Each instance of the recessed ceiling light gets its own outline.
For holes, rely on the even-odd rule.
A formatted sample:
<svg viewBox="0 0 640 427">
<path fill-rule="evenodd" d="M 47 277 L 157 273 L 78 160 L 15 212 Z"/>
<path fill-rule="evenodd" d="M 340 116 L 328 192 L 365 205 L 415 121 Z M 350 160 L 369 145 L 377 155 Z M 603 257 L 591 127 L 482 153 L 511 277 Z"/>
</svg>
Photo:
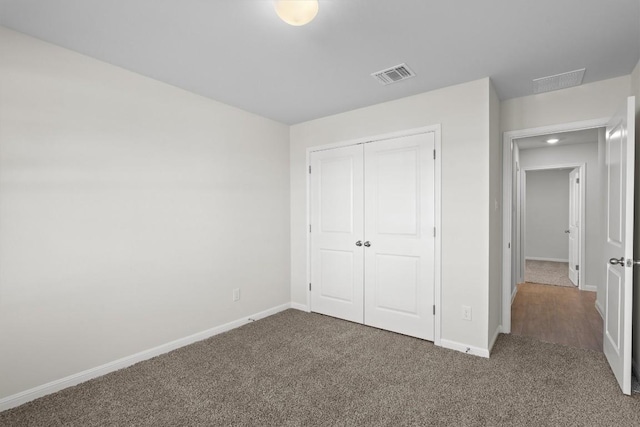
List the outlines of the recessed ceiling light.
<svg viewBox="0 0 640 427">
<path fill-rule="evenodd" d="M 560 141 L 556 138 L 552 138 L 545 141 L 550 144 L 554 144 Z"/>
</svg>

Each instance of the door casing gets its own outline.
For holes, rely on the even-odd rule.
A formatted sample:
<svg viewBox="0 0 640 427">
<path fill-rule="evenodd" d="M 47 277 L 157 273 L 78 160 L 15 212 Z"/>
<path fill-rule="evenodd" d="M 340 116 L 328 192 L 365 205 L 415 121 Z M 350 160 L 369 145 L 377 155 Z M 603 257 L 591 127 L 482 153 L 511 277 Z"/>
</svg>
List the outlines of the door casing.
<svg viewBox="0 0 640 427">
<path fill-rule="evenodd" d="M 434 268 L 434 303 L 435 307 L 434 326 L 434 344 L 440 346 L 441 341 L 441 254 L 441 141 L 441 124 L 409 129 L 390 133 L 364 137 L 351 140 L 337 142 L 306 148 L 306 167 L 309 171 L 310 163 L 310 153 L 317 151 L 390 139 L 430 132 L 434 132 L 436 157 L 435 162 L 435 189 L 434 194 L 436 235 L 435 239 Z M 306 173 L 306 217 L 307 231 L 311 220 L 311 185 L 310 174 Z M 311 279 L 311 248 L 310 233 L 306 232 L 306 268 L 307 284 Z M 306 299 L 307 297 L 306 311 L 311 313 L 311 292 L 307 286 Z"/>
</svg>

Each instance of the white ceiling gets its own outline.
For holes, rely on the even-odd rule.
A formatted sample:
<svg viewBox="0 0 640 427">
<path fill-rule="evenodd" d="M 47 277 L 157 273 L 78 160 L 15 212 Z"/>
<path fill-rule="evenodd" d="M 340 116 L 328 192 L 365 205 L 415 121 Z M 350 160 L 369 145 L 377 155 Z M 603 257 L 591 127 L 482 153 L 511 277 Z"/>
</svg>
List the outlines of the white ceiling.
<svg viewBox="0 0 640 427">
<path fill-rule="evenodd" d="M 492 78 L 501 100 L 531 94 L 531 79 L 587 67 L 584 83 L 629 74 L 640 58 L 640 0 L 450 0 L 430 1 L 408 0 L 321 0 L 317 18 L 305 27 L 292 27 L 279 20 L 269 0 L 0 0 L 0 25 L 16 30 L 211 98 L 289 124 L 296 123 L 488 76 Z M 418 76 L 393 85 L 383 86 L 370 77 L 370 73 L 405 62 Z"/>
<path fill-rule="evenodd" d="M 567 132 L 524 138 L 515 140 L 521 150 L 548 147 L 555 147 L 574 144 L 598 142 L 598 129 L 588 129 L 584 130 Z M 554 144 L 550 144 L 545 141 L 551 138 L 556 138 L 560 140 Z"/>
</svg>

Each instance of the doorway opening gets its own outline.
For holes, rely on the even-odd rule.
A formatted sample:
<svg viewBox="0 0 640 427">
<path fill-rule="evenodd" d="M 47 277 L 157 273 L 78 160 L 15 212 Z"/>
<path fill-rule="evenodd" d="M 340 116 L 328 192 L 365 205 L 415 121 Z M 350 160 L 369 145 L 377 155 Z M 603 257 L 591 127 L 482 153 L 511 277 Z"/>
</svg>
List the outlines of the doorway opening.
<svg viewBox="0 0 640 427">
<path fill-rule="evenodd" d="M 504 133 L 503 146 L 503 255 L 502 332 L 511 334 L 517 313 L 511 311 L 513 299 L 521 292 L 518 288 L 519 237 L 517 228 L 518 212 L 517 194 L 519 170 L 519 139 L 595 129 L 598 133 L 597 151 L 598 157 L 595 169 L 586 163 L 586 176 L 600 177 L 599 191 L 592 197 L 587 194 L 585 228 L 596 233 L 596 245 L 587 248 L 584 281 L 580 286 L 595 286 L 597 297 L 594 305 L 603 321 L 602 349 L 609 365 L 624 394 L 631 394 L 633 293 L 634 266 L 640 262 L 634 259 L 635 151 L 635 134 L 636 104 L 635 97 L 630 96 L 621 105 L 617 113 L 610 118 L 600 119 L 514 131 Z M 589 226 L 589 218 L 596 218 L 595 228 Z M 595 210 L 589 211 L 589 203 L 597 205 Z"/>
<path fill-rule="evenodd" d="M 522 186 L 515 191 L 522 192 L 519 198 L 521 218 L 518 243 L 520 248 L 519 270 L 522 274 L 518 277 L 518 283 L 525 282 L 558 286 L 586 288 L 584 277 L 587 240 L 584 224 L 586 205 L 586 190 L 591 183 L 586 183 L 586 163 L 557 165 L 527 166 L 522 168 L 521 180 Z M 592 147 L 572 147 L 565 151 L 570 155 L 575 151 L 577 155 L 593 153 L 597 155 L 597 146 Z M 556 154 L 551 147 L 542 147 L 543 154 L 552 162 Z M 597 133 L 582 135 L 586 144 L 593 138 L 593 144 L 597 144 Z M 520 163 L 524 160 L 526 165 L 530 151 L 522 149 Z"/>
<path fill-rule="evenodd" d="M 605 163 L 604 130 L 607 119 L 505 133 L 504 143 L 504 233 L 506 250 L 503 261 L 503 331 L 534 336 L 545 341 L 602 351 L 602 307 L 603 292 L 598 299 L 598 291 L 604 281 L 601 269 L 603 232 L 602 181 Z"/>
</svg>

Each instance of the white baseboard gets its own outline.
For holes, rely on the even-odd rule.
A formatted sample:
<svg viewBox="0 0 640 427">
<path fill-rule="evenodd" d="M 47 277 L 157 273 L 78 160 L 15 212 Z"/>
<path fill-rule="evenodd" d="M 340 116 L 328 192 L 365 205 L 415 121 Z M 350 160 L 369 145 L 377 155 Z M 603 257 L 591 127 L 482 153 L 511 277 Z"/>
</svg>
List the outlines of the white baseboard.
<svg viewBox="0 0 640 427">
<path fill-rule="evenodd" d="M 597 286 L 589 285 L 585 285 L 581 290 L 593 292 L 597 292 Z"/>
<path fill-rule="evenodd" d="M 92 379 L 124 368 L 140 362 L 205 339 L 247 324 L 253 321 L 267 317 L 292 307 L 292 303 L 286 303 L 222 325 L 182 338 L 164 344 L 78 373 L 23 391 L 13 395 L 0 399 L 0 412 L 23 404 L 30 401 Z"/>
<path fill-rule="evenodd" d="M 459 351 L 463 353 L 469 354 L 486 358 L 489 358 L 489 350 L 478 347 L 473 346 L 444 339 L 441 339 L 441 346 L 446 348 Z"/>
<path fill-rule="evenodd" d="M 568 263 L 569 260 L 567 259 L 552 258 L 536 257 L 527 257 L 524 259 L 534 261 L 544 261 L 559 262 L 563 262 Z"/>
<path fill-rule="evenodd" d="M 600 304 L 596 299 L 595 306 L 595 307 L 598 312 L 603 320 L 604 320 L 604 311 L 603 306 L 602 308 Z"/>
<path fill-rule="evenodd" d="M 513 290 L 512 293 L 511 300 L 511 304 L 513 304 L 513 302 L 517 294 L 518 290 L 518 286 L 516 285 Z"/>
<path fill-rule="evenodd" d="M 502 331 L 502 327 L 499 324 L 494 333 L 494 334 L 489 343 L 489 355 L 499 335 Z"/>
<path fill-rule="evenodd" d="M 291 308 L 309 313 L 310 311 L 310 309 L 308 305 L 297 303 L 292 302 L 291 304 Z"/>
</svg>

